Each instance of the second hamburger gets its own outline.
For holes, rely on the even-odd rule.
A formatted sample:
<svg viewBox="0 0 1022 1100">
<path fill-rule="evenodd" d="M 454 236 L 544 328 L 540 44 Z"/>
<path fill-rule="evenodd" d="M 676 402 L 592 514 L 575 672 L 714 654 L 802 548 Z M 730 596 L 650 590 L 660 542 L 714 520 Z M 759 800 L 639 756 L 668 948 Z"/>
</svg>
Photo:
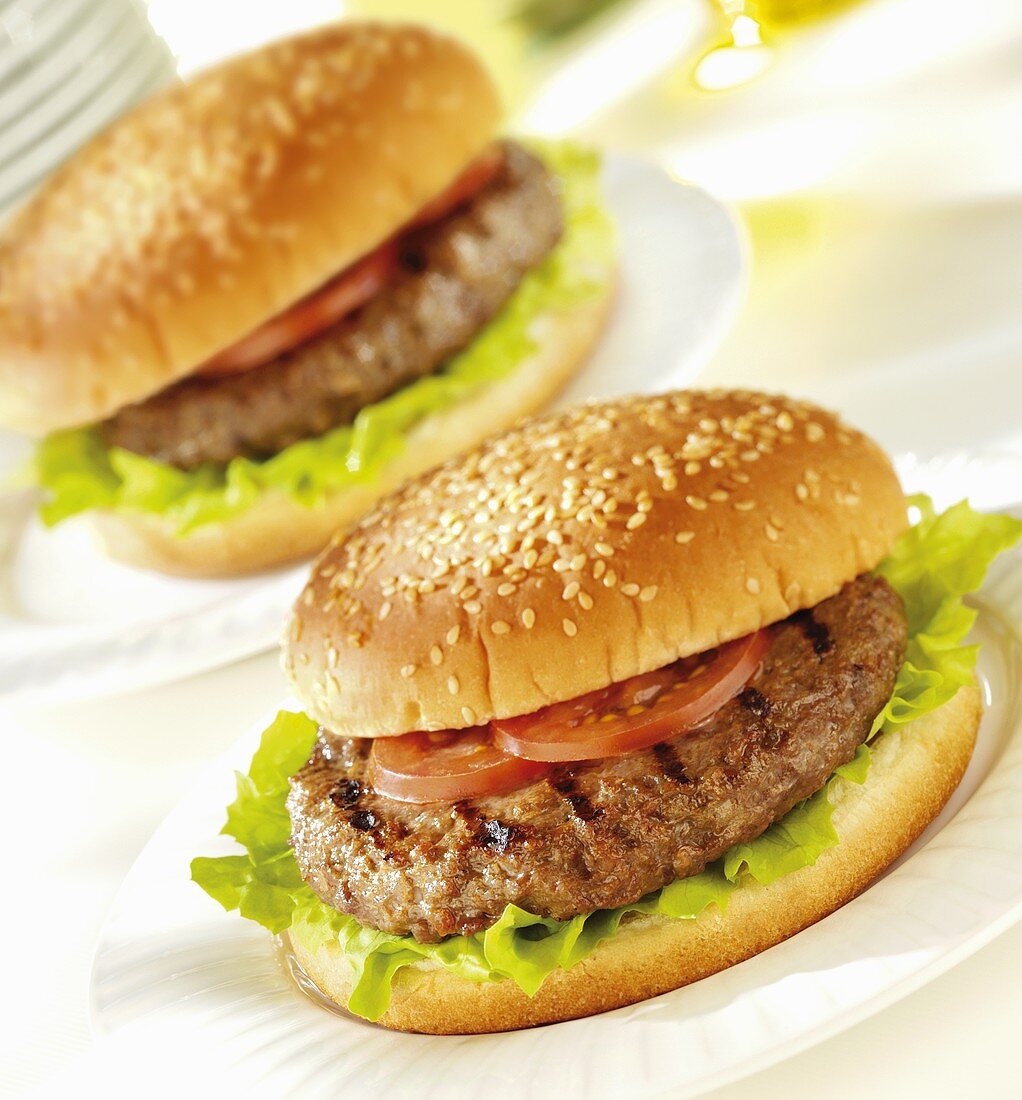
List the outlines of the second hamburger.
<svg viewBox="0 0 1022 1100">
<path fill-rule="evenodd" d="M 891 461 L 868 438 L 812 404 L 750 392 L 683 392 L 590 405 L 525 424 L 402 488 L 322 555 L 296 607 L 285 645 L 285 666 L 305 714 L 281 714 L 266 734 L 225 826 L 248 854 L 193 862 L 193 877 L 219 901 L 287 935 L 302 967 L 333 1000 L 390 1027 L 431 1032 L 492 1031 L 562 1020 L 629 1003 L 706 976 L 786 938 L 849 900 L 889 865 L 939 812 L 968 765 L 982 706 L 971 672 L 976 650 L 961 644 L 973 618 L 960 598 L 979 583 L 990 560 L 1022 534 L 1022 523 L 957 506 L 938 518 L 920 501 L 914 528 Z"/>
<path fill-rule="evenodd" d="M 611 225 L 600 203 L 597 158 L 566 144 L 531 148 L 499 137 L 500 106 L 489 74 L 472 54 L 453 40 L 416 26 L 342 22 L 228 61 L 140 105 L 85 147 L 43 187 L 0 237 L 0 424 L 33 434 L 46 434 L 35 463 L 47 523 L 85 512 L 94 518 L 111 554 L 131 563 L 183 574 L 237 574 L 313 553 L 385 491 L 547 402 L 576 371 L 597 338 L 610 298 L 614 269 Z"/>
</svg>

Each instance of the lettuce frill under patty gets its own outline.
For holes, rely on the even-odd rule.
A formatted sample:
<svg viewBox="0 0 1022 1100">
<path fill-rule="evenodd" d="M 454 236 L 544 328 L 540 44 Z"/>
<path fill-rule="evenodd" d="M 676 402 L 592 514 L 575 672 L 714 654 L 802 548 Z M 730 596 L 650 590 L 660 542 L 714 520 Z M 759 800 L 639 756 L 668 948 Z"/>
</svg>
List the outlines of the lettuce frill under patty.
<svg viewBox="0 0 1022 1100">
<path fill-rule="evenodd" d="M 558 183 L 566 227 L 559 243 L 537 267 L 527 273 L 498 315 L 440 371 L 417 380 L 357 413 L 354 423 L 296 443 L 264 461 L 238 457 L 227 464 L 206 463 L 188 472 L 119 447 L 107 447 L 95 427 L 53 433 L 41 443 L 35 455 L 33 477 L 46 494 L 40 515 L 49 526 L 90 508 L 162 517 L 182 536 L 207 524 L 226 521 L 246 511 L 267 492 L 280 492 L 310 507 L 346 487 L 372 481 L 382 466 L 401 451 L 408 430 L 425 417 L 449 408 L 481 388 L 512 374 L 536 349 L 534 334 L 537 321 L 603 292 L 611 275 L 614 238 L 612 220 L 601 202 L 599 157 L 593 152 L 565 141 L 535 147 Z"/>
<path fill-rule="evenodd" d="M 609 937 L 630 914 L 643 913 L 692 920 L 711 904 L 725 910 L 730 894 L 749 878 L 765 884 L 813 863 L 839 840 L 831 821 L 831 790 L 841 782 L 864 783 L 871 759 L 867 744 L 820 790 L 751 842 L 736 846 L 701 874 L 675 881 L 631 905 L 560 921 L 539 917 L 510 904 L 493 927 L 472 936 L 455 935 L 435 944 L 421 944 L 409 935 L 394 935 L 371 929 L 326 905 L 303 883 L 289 841 L 291 826 L 286 804 L 289 777 L 306 763 L 315 741 L 317 725 L 304 714 L 281 712 L 264 734 L 247 775 L 237 774 L 237 799 L 230 805 L 223 832 L 241 844 L 246 854 L 192 860 L 191 877 L 227 910 L 236 910 L 277 934 L 285 931 L 311 950 L 333 940 L 351 963 L 356 977 L 348 1008 L 371 1021 L 379 1018 L 389 1005 L 392 979 L 401 968 L 428 960 L 472 981 L 513 980 L 527 995 L 534 995 L 554 968 L 571 968 Z M 937 516 L 926 497 L 911 501 L 919 517 L 878 570 L 903 597 L 910 628 L 907 652 L 892 697 L 874 723 L 871 738 L 939 708 L 972 680 L 978 647 L 961 644 L 976 617 L 961 597 L 977 589 L 994 557 L 1022 538 L 1022 523 L 1007 516 L 976 513 L 964 501 Z"/>
</svg>

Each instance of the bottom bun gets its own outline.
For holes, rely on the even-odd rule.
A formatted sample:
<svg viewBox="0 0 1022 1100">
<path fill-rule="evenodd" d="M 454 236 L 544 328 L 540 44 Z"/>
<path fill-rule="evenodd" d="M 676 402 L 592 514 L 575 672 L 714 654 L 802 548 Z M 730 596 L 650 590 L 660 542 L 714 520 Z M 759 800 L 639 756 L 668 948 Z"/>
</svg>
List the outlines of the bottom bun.
<svg viewBox="0 0 1022 1100">
<path fill-rule="evenodd" d="M 732 966 L 784 940 L 826 916 L 860 893 L 917 838 L 940 811 L 959 783 L 971 757 L 982 709 L 979 689 L 964 688 L 946 705 L 900 730 L 886 732 L 874 743 L 870 773 L 864 786 L 839 780 L 832 791 L 833 821 L 841 843 L 823 853 L 814 865 L 791 873 L 764 887 L 749 879 L 732 893 L 725 913 L 713 906 L 691 921 L 641 915 L 625 921 L 618 932 L 572 969 L 553 971 L 535 997 L 529 999 L 511 980 L 475 984 L 428 962 L 401 969 L 395 979 L 391 1006 L 378 1022 L 392 1029 L 437 1034 L 463 1034 L 511 1030 L 576 1018 L 623 1006 L 672 990 Z M 338 948 L 327 945 L 313 953 L 291 941 L 296 960 L 323 993 L 344 1007 L 352 985 L 352 969 Z"/>
<path fill-rule="evenodd" d="M 409 432 L 404 450 L 384 467 L 370 484 L 358 485 L 334 493 L 311 508 L 280 492 L 269 492 L 249 509 L 225 522 L 207 525 L 180 537 L 166 520 L 151 515 L 98 512 L 92 517 L 108 555 L 128 564 L 178 575 L 204 577 L 240 575 L 308 557 L 320 552 L 333 534 L 354 522 L 381 496 L 416 475 L 479 443 L 486 437 L 545 405 L 564 388 L 586 359 L 601 332 L 612 297 L 610 287 L 607 292 L 563 312 L 539 319 L 534 332 L 539 348 L 509 376 L 491 384 L 444 411 L 426 417 Z"/>
</svg>

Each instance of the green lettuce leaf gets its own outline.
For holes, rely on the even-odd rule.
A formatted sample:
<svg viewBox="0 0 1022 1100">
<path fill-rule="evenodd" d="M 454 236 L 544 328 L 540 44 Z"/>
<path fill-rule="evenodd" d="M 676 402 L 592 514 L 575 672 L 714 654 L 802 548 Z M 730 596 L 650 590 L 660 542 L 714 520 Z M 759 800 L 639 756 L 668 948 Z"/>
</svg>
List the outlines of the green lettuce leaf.
<svg viewBox="0 0 1022 1100">
<path fill-rule="evenodd" d="M 276 934 L 284 930 L 311 950 L 335 943 L 352 964 L 355 980 L 348 1008 L 373 1021 L 388 1008 L 392 981 L 402 968 L 428 961 L 473 981 L 512 980 L 531 997 L 554 969 L 575 966 L 634 914 L 653 914 L 672 919 L 693 919 L 712 905 L 724 911 L 731 893 L 749 878 L 766 885 L 786 874 L 814 864 L 823 852 L 840 842 L 832 822 L 831 795 L 837 783 L 867 781 L 871 752 L 866 744 L 816 793 L 751 842 L 737 845 L 702 873 L 676 881 L 633 904 L 557 922 L 509 905 L 495 925 L 473 936 L 452 936 L 437 944 L 420 944 L 412 937 L 378 932 L 323 904 L 301 880 L 289 843 L 290 828 L 285 804 L 289 776 L 303 765 L 315 740 L 316 725 L 306 715 L 282 712 L 264 734 L 247 776 L 237 776 L 237 799 L 230 805 L 224 831 L 246 848 L 246 854 L 194 859 L 191 878 L 226 909 L 239 911 Z M 978 587 L 995 556 L 1022 538 L 1022 522 L 1004 516 L 980 514 L 962 502 L 938 516 L 924 497 L 912 502 L 920 517 L 879 570 L 904 598 L 910 626 L 908 655 L 891 700 L 876 721 L 874 734 L 938 708 L 972 677 L 977 647 L 961 645 L 974 617 L 961 598 Z"/>
<path fill-rule="evenodd" d="M 360 411 L 352 424 L 294 444 L 264 461 L 237 458 L 226 465 L 207 464 L 188 472 L 117 447 L 107 448 L 94 427 L 57 432 L 43 440 L 35 454 L 33 476 L 45 495 L 40 514 L 49 526 L 82 511 L 95 508 L 161 516 L 182 536 L 206 524 L 225 521 L 244 512 L 268 492 L 279 492 L 313 508 L 329 494 L 357 483 L 371 482 L 383 466 L 402 450 L 407 432 L 427 415 L 445 410 L 481 388 L 510 374 L 535 351 L 534 328 L 540 317 L 568 309 L 605 287 L 612 269 L 614 234 L 612 222 L 601 202 L 598 155 L 573 143 L 557 142 L 536 147 L 559 184 L 565 221 L 563 238 L 544 261 L 526 275 L 499 314 L 465 350 L 451 358 L 443 370 L 416 381 Z"/>
<path fill-rule="evenodd" d="M 963 603 L 962 597 L 978 589 L 992 561 L 1022 538 L 1022 522 L 1007 515 L 979 513 L 963 501 L 937 515 L 929 498 L 917 495 L 909 501 L 919 520 L 904 534 L 878 571 L 902 595 L 909 624 L 909 640 L 905 661 L 899 673 L 892 697 L 873 725 L 873 734 L 907 722 L 944 704 L 962 687 L 972 682 L 978 647 L 960 644 L 974 624 L 976 612 Z"/>
</svg>

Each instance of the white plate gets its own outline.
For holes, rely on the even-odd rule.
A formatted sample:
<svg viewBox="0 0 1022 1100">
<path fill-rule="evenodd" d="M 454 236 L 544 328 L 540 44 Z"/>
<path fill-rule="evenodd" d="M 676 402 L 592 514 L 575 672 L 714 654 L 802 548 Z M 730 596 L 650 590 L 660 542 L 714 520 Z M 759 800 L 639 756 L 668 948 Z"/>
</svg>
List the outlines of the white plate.
<svg viewBox="0 0 1022 1100">
<path fill-rule="evenodd" d="M 49 531 L 27 514 L 27 501 L 11 497 L 0 522 L 0 700 L 72 700 L 137 689 L 229 662 L 276 645 L 282 620 L 308 572 L 306 564 L 240 580 L 199 582 L 169 578 L 120 566 L 104 558 L 85 519 L 76 518 Z M 721 205 L 697 188 L 680 184 L 649 163 L 612 155 L 605 168 L 606 199 L 618 225 L 620 240 L 620 287 L 611 322 L 593 358 L 562 399 L 566 401 L 633 391 L 650 391 L 688 382 L 720 342 L 734 315 L 744 287 L 743 245 L 736 224 Z"/>
<path fill-rule="evenodd" d="M 197 1075 L 222 1074 L 239 1095 L 474 1097 L 486 1092 L 499 1096 L 615 1098 L 666 1093 L 691 1095 L 729 1082 L 804 1048 L 879 1010 L 953 966 L 1022 916 L 1022 552 L 1002 559 L 980 596 L 976 636 L 983 644 L 979 669 L 988 704 L 973 762 L 944 813 L 882 879 L 853 902 L 795 937 L 723 973 L 676 992 L 600 1016 L 511 1035 L 446 1038 L 398 1035 L 322 1008 L 295 990 L 262 929 L 220 909 L 187 879 L 189 858 L 233 849 L 218 833 L 232 791 L 231 767 L 244 768 L 257 741 L 255 730 L 211 770 L 157 831 L 123 885 L 98 950 L 93 975 L 93 1022 L 120 1051 L 161 1045 Z M 988 463 L 975 458 L 959 463 L 982 481 L 997 476 L 1017 495 L 1022 479 L 1022 458 Z M 943 470 L 916 462 L 915 487 Z"/>
</svg>

